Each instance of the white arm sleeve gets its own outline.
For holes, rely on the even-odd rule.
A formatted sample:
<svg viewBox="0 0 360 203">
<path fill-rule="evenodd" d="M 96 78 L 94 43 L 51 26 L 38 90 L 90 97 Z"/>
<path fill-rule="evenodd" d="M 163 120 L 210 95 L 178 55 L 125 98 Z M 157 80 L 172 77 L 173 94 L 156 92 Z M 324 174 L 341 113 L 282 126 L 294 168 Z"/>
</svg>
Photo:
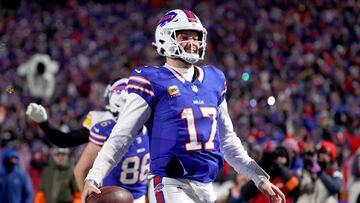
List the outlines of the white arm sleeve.
<svg viewBox="0 0 360 203">
<path fill-rule="evenodd" d="M 225 99 L 220 106 L 219 119 L 218 123 L 219 127 L 222 151 L 226 160 L 238 173 L 242 173 L 252 179 L 257 187 L 262 179 L 269 179 L 269 176 L 248 154 L 245 150 L 239 138 L 236 134 L 233 129 L 233 125 L 227 109 L 227 103 Z"/>
<path fill-rule="evenodd" d="M 149 118 L 151 114 L 151 109 L 143 98 L 137 95 L 138 94 L 130 93 L 127 98 L 124 109 L 121 113 L 116 124 L 112 130 L 111 134 L 107 141 L 104 144 L 97 156 L 93 165 L 86 178 L 87 179 L 91 179 L 95 181 L 99 184 L 116 165 L 120 161 L 122 157 L 127 151 L 133 140 L 137 135 L 139 131 L 144 124 Z"/>
</svg>

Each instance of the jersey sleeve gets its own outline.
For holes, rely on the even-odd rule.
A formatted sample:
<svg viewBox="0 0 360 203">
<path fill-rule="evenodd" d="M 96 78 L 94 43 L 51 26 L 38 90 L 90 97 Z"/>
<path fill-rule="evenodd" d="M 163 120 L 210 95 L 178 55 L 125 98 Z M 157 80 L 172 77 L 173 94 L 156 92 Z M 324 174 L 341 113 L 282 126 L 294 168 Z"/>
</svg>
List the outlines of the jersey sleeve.
<svg viewBox="0 0 360 203">
<path fill-rule="evenodd" d="M 110 120 L 106 120 L 98 123 L 93 126 L 90 131 L 89 141 L 97 145 L 98 145 L 102 146 L 108 138 L 114 125 L 114 122 Z"/>
<path fill-rule="evenodd" d="M 253 180 L 256 186 L 258 187 L 260 182 L 264 179 L 269 179 L 270 177 L 248 154 L 243 146 L 241 141 L 234 131 L 232 122 L 228 112 L 226 100 L 224 100 L 220 106 L 218 123 L 220 140 L 221 144 L 221 150 L 223 153 L 224 157 L 229 164 L 238 172 L 246 175 Z"/>
<path fill-rule="evenodd" d="M 151 108 L 154 105 L 155 97 L 154 89 L 151 82 L 150 78 L 147 76 L 145 68 L 146 69 L 148 68 L 144 67 L 139 67 L 134 70 L 131 74 L 129 78 L 128 86 L 127 86 L 129 94 L 134 93 L 138 95 L 144 99 L 148 104 Z"/>
<path fill-rule="evenodd" d="M 215 73 L 214 77 L 214 81 L 218 86 L 221 89 L 217 90 L 219 91 L 219 97 L 218 106 L 220 106 L 223 102 L 225 100 L 227 89 L 226 79 L 224 73 L 219 69 L 213 66 L 211 66 L 212 69 Z"/>
<path fill-rule="evenodd" d="M 88 129 L 84 127 L 70 131 L 70 132 L 65 133 L 58 129 L 53 127 L 48 121 L 40 123 L 39 124 L 40 128 L 42 129 L 48 139 L 54 144 L 59 147 L 74 147 L 88 142 L 89 133 L 89 129 Z"/>
<path fill-rule="evenodd" d="M 220 97 L 218 105 L 219 104 L 220 105 L 225 99 L 226 94 L 227 90 L 227 86 L 225 78 L 224 79 L 221 95 L 220 93 Z"/>
</svg>

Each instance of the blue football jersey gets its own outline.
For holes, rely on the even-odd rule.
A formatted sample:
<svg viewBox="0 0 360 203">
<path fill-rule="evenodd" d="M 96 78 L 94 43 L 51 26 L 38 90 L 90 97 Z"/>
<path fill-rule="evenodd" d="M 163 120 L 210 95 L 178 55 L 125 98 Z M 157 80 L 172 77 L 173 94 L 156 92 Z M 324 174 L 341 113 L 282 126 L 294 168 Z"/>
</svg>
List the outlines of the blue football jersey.
<svg viewBox="0 0 360 203">
<path fill-rule="evenodd" d="M 138 135 L 130 147 L 128 151 L 121 160 L 118 164 L 108 175 L 103 181 L 103 186 L 108 186 L 113 185 L 122 187 L 126 189 L 131 192 L 135 199 L 136 199 L 146 194 L 147 177 L 149 170 L 150 159 L 149 150 L 149 145 L 147 133 L 145 128 L 143 128 L 142 132 Z M 94 143 L 101 146 L 103 145 L 110 135 L 113 127 L 116 125 L 116 121 L 112 119 L 96 123 L 91 129 L 89 138 L 90 142 Z"/>
<path fill-rule="evenodd" d="M 163 67 L 140 67 L 134 70 L 129 78 L 128 88 L 128 92 L 137 94 L 143 98 L 148 104 L 152 110 L 152 114 L 146 124 L 150 141 L 151 159 L 150 170 L 152 174 L 164 177 L 184 178 L 206 183 L 213 181 L 217 175 L 218 171 L 223 166 L 223 157 L 220 151 L 220 144 L 219 131 L 217 127 L 217 122 L 219 107 L 225 97 L 226 87 L 224 74 L 219 70 L 213 66 L 195 67 L 196 79 L 192 82 L 186 81 L 182 76 L 171 68 Z"/>
</svg>

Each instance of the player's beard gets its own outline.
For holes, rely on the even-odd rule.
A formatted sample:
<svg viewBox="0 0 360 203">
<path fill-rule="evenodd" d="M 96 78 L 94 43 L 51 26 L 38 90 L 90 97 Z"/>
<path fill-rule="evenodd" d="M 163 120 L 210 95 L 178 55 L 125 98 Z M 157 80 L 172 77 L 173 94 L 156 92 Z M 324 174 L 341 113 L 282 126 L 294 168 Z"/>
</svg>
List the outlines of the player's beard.
<svg viewBox="0 0 360 203">
<path fill-rule="evenodd" d="M 189 43 L 191 44 L 187 44 L 184 48 L 184 51 L 190 54 L 199 54 L 199 47 L 193 43 Z"/>
</svg>

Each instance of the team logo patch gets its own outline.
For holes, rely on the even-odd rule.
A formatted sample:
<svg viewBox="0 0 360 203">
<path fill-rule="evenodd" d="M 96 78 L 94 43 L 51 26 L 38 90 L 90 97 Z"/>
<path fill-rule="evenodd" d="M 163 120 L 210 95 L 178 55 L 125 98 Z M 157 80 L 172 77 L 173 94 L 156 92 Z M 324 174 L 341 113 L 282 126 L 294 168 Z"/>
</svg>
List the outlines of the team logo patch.
<svg viewBox="0 0 360 203">
<path fill-rule="evenodd" d="M 87 128 L 91 128 L 92 126 L 91 114 L 89 114 L 85 117 L 87 118 L 83 121 L 83 126 L 86 126 Z"/>
<path fill-rule="evenodd" d="M 168 92 L 171 97 L 175 96 L 179 96 L 180 94 L 180 92 L 178 86 L 174 85 L 169 87 L 168 88 Z"/>
<path fill-rule="evenodd" d="M 168 13 L 164 16 L 163 16 L 159 22 L 159 24 L 161 27 L 170 22 L 177 16 L 177 13 L 175 12 L 170 12 Z"/>
<path fill-rule="evenodd" d="M 197 93 L 199 91 L 197 86 L 196 85 L 192 85 L 191 87 L 194 92 Z"/>
<path fill-rule="evenodd" d="M 158 183 L 154 189 L 154 192 L 161 192 L 164 187 L 165 186 L 161 183 L 159 183 L 159 185 Z"/>
</svg>

